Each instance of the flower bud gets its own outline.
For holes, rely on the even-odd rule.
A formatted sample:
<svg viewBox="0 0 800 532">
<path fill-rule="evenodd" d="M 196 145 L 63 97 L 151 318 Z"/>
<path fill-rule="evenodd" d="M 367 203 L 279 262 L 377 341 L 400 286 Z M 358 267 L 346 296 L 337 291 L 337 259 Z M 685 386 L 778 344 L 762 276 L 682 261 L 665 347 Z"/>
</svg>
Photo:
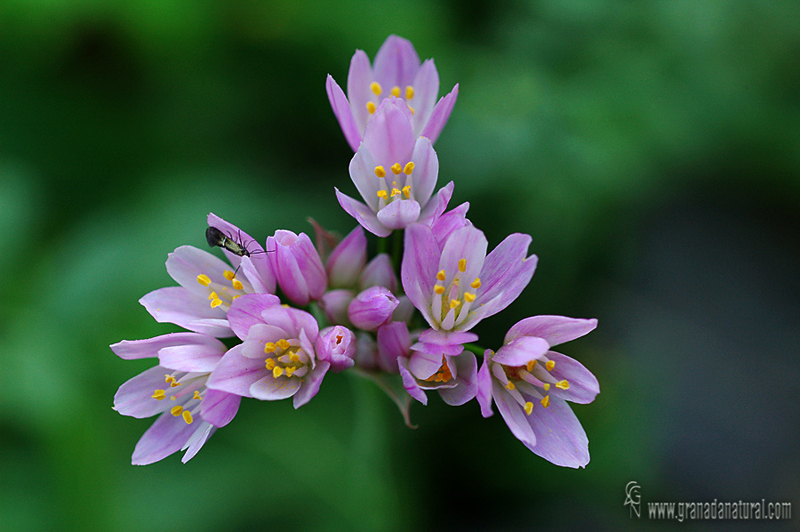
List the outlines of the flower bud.
<svg viewBox="0 0 800 532">
<path fill-rule="evenodd" d="M 267 238 L 267 251 L 275 251 L 268 254 L 280 287 L 289 300 L 298 305 L 306 305 L 309 301 L 319 299 L 325 291 L 327 283 L 326 273 L 318 253 L 308 236 L 303 233 L 297 234 L 287 230 L 277 230 L 274 237 Z"/>
<path fill-rule="evenodd" d="M 367 241 L 363 229 L 358 225 L 348 236 L 341 241 L 331 253 L 327 262 L 326 267 L 330 288 L 347 288 L 356 286 L 360 274 L 366 264 L 367 248 Z"/>
<path fill-rule="evenodd" d="M 388 254 L 383 253 L 378 255 L 369 262 L 363 270 L 359 281 L 359 285 L 362 290 L 374 286 L 383 286 L 389 289 L 393 293 L 397 293 L 398 284 L 398 280 L 391 263 L 391 259 Z"/>
<path fill-rule="evenodd" d="M 324 312 L 327 319 L 330 323 L 337 324 L 349 324 L 348 311 L 348 307 L 355 297 L 354 291 L 343 289 L 326 291 L 318 301 L 320 307 Z"/>
<path fill-rule="evenodd" d="M 330 370 L 337 373 L 350 368 L 355 364 L 354 358 L 356 354 L 356 338 L 353 332 L 343 326 L 337 325 L 338 326 L 328 327 L 321 331 L 315 343 L 315 350 L 318 357 L 322 360 L 328 360 L 331 365 Z"/>
<path fill-rule="evenodd" d="M 380 326 L 390 321 L 392 314 L 399 303 L 398 299 L 387 288 L 380 286 L 374 286 L 363 291 L 355 297 L 348 307 L 348 316 L 352 324 L 358 328 L 367 331 L 374 331 Z"/>
</svg>

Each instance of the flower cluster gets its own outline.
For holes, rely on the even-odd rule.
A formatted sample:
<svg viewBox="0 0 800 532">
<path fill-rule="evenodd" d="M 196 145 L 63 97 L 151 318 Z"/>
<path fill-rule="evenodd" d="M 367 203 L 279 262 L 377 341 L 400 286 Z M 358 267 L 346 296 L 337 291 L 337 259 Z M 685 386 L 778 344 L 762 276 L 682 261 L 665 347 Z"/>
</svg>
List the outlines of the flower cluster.
<svg viewBox="0 0 800 532">
<path fill-rule="evenodd" d="M 188 330 L 149 339 L 119 342 L 110 347 L 121 359 L 158 358 L 158 365 L 122 384 L 114 399 L 115 410 L 134 417 L 160 416 L 135 446 L 133 464 L 149 464 L 184 449 L 184 463 L 194 456 L 215 430 L 232 421 L 243 397 L 264 400 L 292 399 L 295 409 L 314 398 L 327 374 L 353 371 L 380 384 L 398 405 L 408 425 L 411 399 L 427 405 L 428 393 L 435 390 L 448 405 L 459 406 L 476 399 L 485 418 L 491 415 L 493 401 L 514 436 L 533 452 L 557 465 L 583 468 L 589 461 L 587 436 L 566 401 L 589 404 L 600 390 L 596 378 L 576 360 L 550 349 L 586 334 L 596 327 L 596 320 L 549 316 L 531 316 L 511 327 L 497 352 L 478 347 L 474 326 L 509 306 L 532 280 L 538 257 L 528 254 L 531 236 L 512 233 L 491 251 L 484 233 L 467 218 L 468 203 L 447 210 L 454 188 L 453 181 L 436 190 L 440 165 L 433 145 L 448 119 L 458 96 L 458 86 L 437 101 L 440 81 L 432 59 L 421 63 L 410 41 L 391 35 L 379 50 L 372 66 L 364 52 L 357 51 L 351 61 L 346 95 L 330 75 L 325 83 L 331 106 L 353 152 L 348 172 L 362 200 L 335 191 L 339 204 L 359 225 L 341 240 L 314 223 L 315 237 L 279 229 L 262 244 L 235 226 L 213 214 L 208 214 L 207 242 L 221 248 L 228 262 L 195 247 L 181 245 L 166 260 L 167 271 L 179 286 L 157 289 L 139 301 L 158 322 L 169 322 Z M 366 231 L 379 239 L 377 256 L 368 258 Z"/>
</svg>

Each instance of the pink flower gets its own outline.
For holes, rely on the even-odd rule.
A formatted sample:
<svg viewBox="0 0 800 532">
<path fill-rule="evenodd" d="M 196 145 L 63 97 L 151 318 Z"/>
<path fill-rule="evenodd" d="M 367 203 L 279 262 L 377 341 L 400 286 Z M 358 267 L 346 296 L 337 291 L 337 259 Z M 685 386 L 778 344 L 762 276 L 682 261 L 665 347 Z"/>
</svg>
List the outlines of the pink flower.
<svg viewBox="0 0 800 532">
<path fill-rule="evenodd" d="M 377 53 L 372 68 L 365 52 L 357 50 L 351 61 L 347 84 L 348 97 L 329 74 L 325 85 L 329 100 L 347 141 L 353 151 L 357 151 L 366 127 L 383 100 L 393 97 L 403 102 L 412 116 L 414 137 L 425 136 L 434 144 L 447 121 L 457 98 L 458 85 L 447 95 L 437 102 L 439 79 L 433 60 L 429 59 L 420 65 L 420 60 L 413 46 L 408 40 L 393 35 L 388 37 Z"/>
<path fill-rule="evenodd" d="M 145 433 L 136 445 L 132 458 L 133 465 L 146 465 L 160 460 L 180 450 L 186 450 L 182 462 L 186 462 L 194 456 L 218 427 L 224 426 L 232 420 L 238 410 L 240 397 L 223 392 L 206 389 L 207 381 L 226 351 L 225 345 L 217 339 L 201 334 L 186 332 L 169 334 L 145 340 L 124 341 L 111 345 L 111 349 L 123 359 L 158 357 L 160 364 L 123 383 L 114 398 L 114 409 L 125 415 L 142 418 L 161 415 Z"/>
<path fill-rule="evenodd" d="M 417 221 L 430 225 L 445 209 L 452 195 L 452 182 L 440 190 L 436 197 L 432 198 L 438 175 L 438 159 L 429 139 L 425 137 L 415 137 L 407 108 L 394 98 L 384 100 L 367 126 L 364 134 L 364 138 L 350 164 L 350 176 L 366 204 L 357 201 L 336 189 L 337 198 L 343 209 L 356 219 L 362 227 L 380 237 L 384 237 L 396 229 L 401 229 Z"/>
<path fill-rule="evenodd" d="M 589 462 L 588 439 L 579 421 L 568 405 L 567 401 L 584 404 L 592 402 L 599 391 L 599 384 L 593 374 L 574 359 L 549 349 L 553 346 L 581 337 L 594 329 L 598 322 L 594 319 L 578 319 L 559 316 L 535 316 L 520 321 L 511 328 L 506 335 L 503 346 L 495 354 L 490 350 L 486 351 L 483 364 L 478 375 L 478 400 L 484 417 L 492 416 L 491 399 L 496 404 L 503 418 L 514 435 L 536 454 L 559 466 L 583 467 Z"/>
<path fill-rule="evenodd" d="M 527 257 L 527 250 L 531 240 L 530 235 L 512 234 L 487 255 L 487 241 L 482 231 L 470 225 L 466 225 L 451 232 L 441 249 L 433 230 L 421 224 L 415 224 L 408 227 L 405 234 L 405 245 L 401 273 L 402 283 L 406 294 L 414 305 L 421 313 L 432 329 L 446 333 L 453 331 L 467 331 L 484 318 L 500 312 L 515 300 L 529 282 L 535 270 L 537 259 L 535 255 Z"/>
<path fill-rule="evenodd" d="M 256 294 L 236 299 L 227 315 L 232 329 L 243 342 L 229 350 L 222 359 L 207 384 L 210 389 L 223 391 L 245 397 L 252 397 L 262 400 L 277 400 L 293 397 L 294 408 L 298 408 L 309 401 L 318 391 L 324 377 L 331 365 L 330 361 L 318 359 L 314 345 L 317 340 L 319 331 L 317 322 L 312 315 L 301 310 L 282 306 L 276 296 L 265 294 Z"/>
<path fill-rule="evenodd" d="M 297 234 L 287 230 L 277 230 L 274 236 L 267 238 L 267 249 L 274 251 L 268 255 L 273 270 L 276 274 L 278 285 L 289 300 L 300 306 L 307 305 L 310 301 L 319 299 L 325 291 L 327 284 L 326 272 L 319 254 L 308 236 L 303 233 Z"/>
</svg>

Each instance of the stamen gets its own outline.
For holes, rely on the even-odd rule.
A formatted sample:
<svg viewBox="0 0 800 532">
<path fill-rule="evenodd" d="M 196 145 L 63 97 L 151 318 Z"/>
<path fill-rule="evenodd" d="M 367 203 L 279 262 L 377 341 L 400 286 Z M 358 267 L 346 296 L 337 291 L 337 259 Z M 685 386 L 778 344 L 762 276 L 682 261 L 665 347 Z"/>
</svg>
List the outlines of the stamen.
<svg viewBox="0 0 800 532">
<path fill-rule="evenodd" d="M 407 163 L 403 169 L 403 173 L 407 175 L 411 175 L 414 169 L 415 165 L 413 161 L 411 161 Z"/>
<path fill-rule="evenodd" d="M 475 280 L 469 285 L 473 288 L 476 289 L 480 288 L 481 284 L 481 279 L 476 277 Z"/>
<path fill-rule="evenodd" d="M 222 304 L 222 303 L 221 299 L 216 299 L 212 301 L 211 302 L 210 304 L 211 308 L 215 308 Z"/>
<path fill-rule="evenodd" d="M 216 292 L 213 291 L 209 294 L 208 299 L 210 300 L 219 299 L 219 298 Z"/>
<path fill-rule="evenodd" d="M 533 369 L 537 363 L 537 360 L 532 360 L 528 362 L 526 366 L 528 372 L 532 372 Z"/>
<path fill-rule="evenodd" d="M 534 406 L 532 402 L 529 401 L 525 403 L 524 408 L 525 411 L 527 415 L 531 415 L 532 411 Z"/>
<path fill-rule="evenodd" d="M 276 379 L 281 376 L 282 376 L 284 372 L 283 368 L 279 366 L 275 366 L 272 371 L 273 377 Z"/>
<path fill-rule="evenodd" d="M 550 371 L 552 371 L 555 365 L 555 361 L 551 360 L 549 360 L 545 365 L 547 370 Z"/>
<path fill-rule="evenodd" d="M 467 263 L 467 259 L 463 258 L 459 260 L 458 264 L 458 268 L 460 272 L 465 272 Z"/>
<path fill-rule="evenodd" d="M 401 90 L 399 86 L 394 86 L 391 90 L 391 94 L 394 96 L 399 98 L 401 93 Z"/>
<path fill-rule="evenodd" d="M 376 176 L 380 178 L 384 178 L 386 174 L 386 172 L 383 166 L 376 166 L 374 171 Z"/>
<path fill-rule="evenodd" d="M 562 389 L 563 390 L 568 390 L 570 386 L 567 380 L 561 380 L 555 384 L 556 388 Z"/>
<path fill-rule="evenodd" d="M 264 350 L 266 354 L 271 353 L 275 351 L 277 347 L 274 342 L 266 342 Z"/>
<path fill-rule="evenodd" d="M 450 302 L 450 309 L 454 309 L 458 307 L 461 303 L 460 301 L 456 299 L 452 299 Z"/>
<path fill-rule="evenodd" d="M 386 200 L 388 196 L 387 192 L 384 190 L 380 190 L 376 192 L 379 199 L 380 198 Z"/>
<path fill-rule="evenodd" d="M 401 192 L 400 190 L 396 188 L 392 188 L 392 190 L 390 196 L 391 197 L 401 194 Z"/>
<path fill-rule="evenodd" d="M 506 389 L 510 391 L 515 389 L 516 387 L 512 381 L 509 381 L 505 386 Z"/>
<path fill-rule="evenodd" d="M 230 270 L 225 270 L 223 276 L 224 274 L 225 279 L 230 281 L 231 280 L 235 278 L 235 272 L 234 272 Z"/>
<path fill-rule="evenodd" d="M 265 362 L 265 366 L 267 370 L 272 371 L 276 364 L 276 363 L 275 359 L 271 358 L 267 358 Z"/>
<path fill-rule="evenodd" d="M 292 352 L 289 356 L 290 361 L 294 362 L 296 363 L 301 361 L 300 356 L 296 353 Z"/>
<path fill-rule="evenodd" d="M 412 115 L 415 114 L 415 110 L 413 106 L 408 105 L 407 106 L 409 109 Z"/>
<path fill-rule="evenodd" d="M 182 416 L 184 420 L 187 424 L 191 424 L 193 422 L 193 418 L 191 412 L 187 410 L 183 411 Z"/>
<path fill-rule="evenodd" d="M 370 114 L 374 114 L 376 110 L 376 106 L 375 103 L 370 101 L 366 103 L 366 107 L 368 111 Z"/>
<path fill-rule="evenodd" d="M 464 300 L 469 303 L 473 302 L 475 300 L 476 296 L 475 294 L 467 292 L 465 292 L 464 295 Z"/>
<path fill-rule="evenodd" d="M 211 280 L 208 276 L 204 274 L 201 274 L 197 276 L 197 282 L 202 285 L 206 287 L 207 287 L 211 284 Z"/>
<path fill-rule="evenodd" d="M 200 395 L 199 391 L 195 390 L 193 395 L 193 399 L 198 400 L 202 400 L 202 396 Z"/>
<path fill-rule="evenodd" d="M 437 280 L 442 281 L 443 281 L 446 279 L 446 275 L 445 270 L 444 271 L 443 269 L 438 272 L 437 272 L 436 276 Z"/>
<path fill-rule="evenodd" d="M 399 175 L 402 171 L 403 167 L 401 166 L 399 162 L 398 162 L 394 164 L 393 164 L 390 169 L 395 175 Z"/>
<path fill-rule="evenodd" d="M 405 97 L 408 101 L 414 97 L 414 90 L 412 86 L 406 86 L 405 93 Z"/>
<path fill-rule="evenodd" d="M 410 198 L 410 189 L 411 189 L 410 185 L 406 185 L 402 190 L 404 196 L 408 199 Z"/>
<path fill-rule="evenodd" d="M 161 389 L 156 389 L 151 397 L 159 401 L 160 401 L 166 398 L 165 390 Z"/>
<path fill-rule="evenodd" d="M 445 291 L 445 287 L 437 284 L 436 286 L 435 284 L 434 291 L 435 293 L 440 295 L 444 293 Z"/>
<path fill-rule="evenodd" d="M 382 92 L 382 88 L 380 84 L 377 82 L 372 82 L 370 85 L 370 89 L 376 96 L 380 96 Z"/>
<path fill-rule="evenodd" d="M 550 384 L 548 383 L 544 383 L 543 387 L 545 391 L 549 391 L 550 387 Z"/>
<path fill-rule="evenodd" d="M 243 283 L 237 279 L 233 279 L 232 284 L 233 288 L 236 290 L 242 290 L 243 288 Z"/>
<path fill-rule="evenodd" d="M 293 366 L 289 366 L 285 368 L 286 370 L 286 375 L 287 377 L 291 377 L 293 373 L 297 370 L 297 368 Z"/>
<path fill-rule="evenodd" d="M 276 344 L 278 348 L 282 349 L 283 350 L 287 349 L 290 347 L 290 343 L 285 339 L 280 339 Z"/>
<path fill-rule="evenodd" d="M 541 403 L 546 409 L 549 405 L 549 401 L 550 403 L 549 396 L 550 395 L 546 395 L 541 401 Z"/>
<path fill-rule="evenodd" d="M 171 414 L 176 417 L 180 415 L 183 410 L 183 406 L 178 405 L 171 407 L 170 412 Z"/>
</svg>

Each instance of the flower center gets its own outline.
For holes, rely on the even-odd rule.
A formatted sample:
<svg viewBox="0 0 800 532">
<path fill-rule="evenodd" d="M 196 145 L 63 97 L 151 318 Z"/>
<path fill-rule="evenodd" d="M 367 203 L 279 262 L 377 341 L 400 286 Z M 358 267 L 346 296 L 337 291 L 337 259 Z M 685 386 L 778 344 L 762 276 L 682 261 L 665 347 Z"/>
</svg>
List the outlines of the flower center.
<svg viewBox="0 0 800 532">
<path fill-rule="evenodd" d="M 309 369 L 310 358 L 300 345 L 298 340 L 295 339 L 291 340 L 281 339 L 276 342 L 265 342 L 264 352 L 269 355 L 265 360 L 265 365 L 266 369 L 272 372 L 273 378 L 276 379 L 283 376 L 290 378 L 294 377 L 302 379 Z"/>
<path fill-rule="evenodd" d="M 412 85 L 407 85 L 404 90 L 398 86 L 394 86 L 389 92 L 390 95 L 404 100 L 411 113 L 414 114 L 415 110 L 410 104 L 415 95 L 415 91 Z M 384 92 L 380 83 L 374 81 L 368 86 L 373 96 L 366 104 L 366 108 L 371 115 L 376 111 L 378 105 L 383 98 L 381 98 Z"/>
<path fill-rule="evenodd" d="M 398 162 L 394 163 L 390 168 L 391 173 L 396 177 L 390 183 L 385 179 L 387 175 L 386 169 L 380 165 L 375 167 L 374 172 L 380 183 L 377 193 L 379 200 L 379 209 L 384 207 L 388 204 L 397 199 L 413 199 L 411 188 L 412 174 L 416 165 L 412 160 L 403 165 Z"/>
<path fill-rule="evenodd" d="M 450 274 L 443 269 L 436 273 L 436 281 L 432 298 L 432 316 L 438 320 L 442 329 L 451 330 L 455 326 L 459 325 L 467 318 L 470 308 L 476 297 L 477 291 L 481 285 L 481 280 L 477 277 L 465 287 L 461 277 L 467 266 L 467 260 L 463 258 L 458 262 L 456 271 Z"/>
<path fill-rule="evenodd" d="M 543 356 L 538 359 L 530 360 L 525 366 L 507 366 L 500 364 L 494 364 L 493 372 L 509 393 L 523 408 L 528 416 L 533 412 L 534 404 L 530 399 L 538 400 L 545 409 L 550 405 L 550 397 L 549 393 L 552 386 L 561 390 L 568 390 L 571 384 L 565 379 L 559 380 L 551 373 L 556 365 L 555 361 Z"/>
<path fill-rule="evenodd" d="M 213 281 L 208 275 L 200 273 L 197 277 L 197 282 L 201 285 L 209 289 L 208 299 L 209 299 L 211 308 L 215 308 L 221 306 L 225 311 L 229 310 L 232 301 L 244 293 L 252 292 L 250 285 L 246 285 L 236 277 L 236 272 L 229 270 L 225 270 L 223 274 L 226 280 L 231 282 L 230 286 Z"/>
<path fill-rule="evenodd" d="M 426 379 L 423 379 L 427 382 L 446 383 L 450 381 L 453 377 L 445 356 L 443 354 L 442 359 L 442 364 L 440 368 L 432 375 Z"/>
<path fill-rule="evenodd" d="M 169 395 L 169 401 L 176 403 L 169 408 L 170 413 L 176 417 L 181 416 L 186 424 L 191 424 L 193 421 L 193 415 L 199 407 L 206 389 L 205 386 L 205 374 L 175 372 L 165 375 L 165 383 L 169 385 L 169 389 L 177 393 Z M 155 389 L 151 397 L 157 401 L 161 401 L 167 398 L 167 389 Z"/>
</svg>

